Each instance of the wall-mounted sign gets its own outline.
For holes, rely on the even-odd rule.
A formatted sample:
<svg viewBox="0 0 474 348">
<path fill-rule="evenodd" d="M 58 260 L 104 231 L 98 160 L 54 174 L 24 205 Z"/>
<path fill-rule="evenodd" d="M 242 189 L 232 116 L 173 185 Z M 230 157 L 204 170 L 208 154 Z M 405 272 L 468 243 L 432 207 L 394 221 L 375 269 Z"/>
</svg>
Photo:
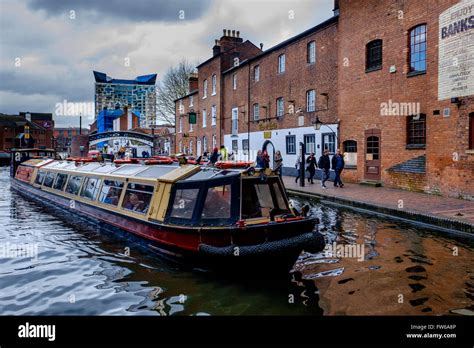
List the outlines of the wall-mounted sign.
<svg viewBox="0 0 474 348">
<path fill-rule="evenodd" d="M 270 131 L 265 131 L 264 134 L 264 139 L 271 139 L 272 132 Z"/>
<path fill-rule="evenodd" d="M 259 130 L 261 131 L 277 129 L 278 128 L 278 124 L 275 122 L 263 122 L 259 124 Z"/>
<path fill-rule="evenodd" d="M 474 94 L 474 9 L 474 0 L 462 0 L 439 15 L 439 38 L 438 93 L 438 100 L 443 100 L 458 97 L 466 96 Z"/>
</svg>

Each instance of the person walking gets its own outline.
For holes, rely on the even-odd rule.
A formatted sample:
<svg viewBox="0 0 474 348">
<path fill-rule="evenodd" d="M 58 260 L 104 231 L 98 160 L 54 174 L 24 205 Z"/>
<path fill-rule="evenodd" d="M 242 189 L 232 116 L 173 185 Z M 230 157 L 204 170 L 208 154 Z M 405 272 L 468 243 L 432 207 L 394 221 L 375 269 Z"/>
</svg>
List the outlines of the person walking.
<svg viewBox="0 0 474 348">
<path fill-rule="evenodd" d="M 263 157 L 263 154 L 261 150 L 258 150 L 256 160 L 256 168 L 260 168 L 264 169 L 265 165 Z"/>
<path fill-rule="evenodd" d="M 216 165 L 214 164 L 218 161 L 219 155 L 218 149 L 216 146 L 213 150 L 213 151 L 209 159 L 211 165 Z"/>
<path fill-rule="evenodd" d="M 282 175 L 282 172 L 283 160 L 280 150 L 276 151 L 274 159 L 274 172 L 278 174 L 280 177 L 281 179 Z"/>
<path fill-rule="evenodd" d="M 307 170 L 309 173 L 308 183 L 314 184 L 313 179 L 316 169 L 316 160 L 314 154 L 315 153 L 311 153 L 309 157 L 307 158 L 306 162 L 307 166 Z"/>
<path fill-rule="evenodd" d="M 320 158 L 318 162 L 318 166 L 322 171 L 321 186 L 324 190 L 325 189 L 327 188 L 325 184 L 325 183 L 329 178 L 329 171 L 331 166 L 331 162 L 329 156 L 329 150 L 325 149 L 322 156 Z"/>
<path fill-rule="evenodd" d="M 341 178 L 341 174 L 344 167 L 345 162 L 340 149 L 337 149 L 336 153 L 333 157 L 331 163 L 332 161 L 332 168 L 335 172 L 334 188 L 339 186 L 341 189 L 344 185 L 342 182 Z"/>
<path fill-rule="evenodd" d="M 297 183 L 300 177 L 301 160 L 301 156 L 298 156 L 296 161 L 295 166 L 297 173 L 295 180 L 295 183 Z"/>
<path fill-rule="evenodd" d="M 221 145 L 220 148 L 220 160 L 223 161 L 227 161 L 228 159 L 228 155 L 227 150 L 224 145 Z"/>
<path fill-rule="evenodd" d="M 264 150 L 262 153 L 263 161 L 264 165 L 263 168 L 266 169 L 270 167 L 270 158 L 268 154 L 267 150 Z"/>
</svg>

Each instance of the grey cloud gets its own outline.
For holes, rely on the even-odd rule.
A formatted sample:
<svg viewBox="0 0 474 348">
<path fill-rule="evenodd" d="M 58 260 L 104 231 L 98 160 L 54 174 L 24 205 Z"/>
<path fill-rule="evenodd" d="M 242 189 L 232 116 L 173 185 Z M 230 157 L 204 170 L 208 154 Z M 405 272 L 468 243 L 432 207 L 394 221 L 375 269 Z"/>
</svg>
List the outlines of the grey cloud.
<svg viewBox="0 0 474 348">
<path fill-rule="evenodd" d="M 152 0 L 135 0 L 131 1 L 113 0 L 102 1 L 92 0 L 75 0 L 69 1 L 47 0 L 30 0 L 29 7 L 35 10 L 45 10 L 48 14 L 57 15 L 64 13 L 68 13 L 72 10 L 76 11 L 83 10 L 92 12 L 103 18 L 114 17 L 130 21 L 179 21 L 180 11 L 184 11 L 185 20 L 192 20 L 200 18 L 204 14 L 211 4 L 211 0 Z"/>
</svg>

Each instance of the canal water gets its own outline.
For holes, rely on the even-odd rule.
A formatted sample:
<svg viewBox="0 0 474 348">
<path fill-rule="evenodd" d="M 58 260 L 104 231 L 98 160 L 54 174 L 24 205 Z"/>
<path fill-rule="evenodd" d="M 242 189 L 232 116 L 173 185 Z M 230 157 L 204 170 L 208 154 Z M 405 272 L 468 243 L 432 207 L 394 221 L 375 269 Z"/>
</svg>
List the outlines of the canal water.
<svg viewBox="0 0 474 348">
<path fill-rule="evenodd" d="M 99 232 L 85 223 L 51 211 L 22 197 L 10 189 L 7 167 L 0 169 L 0 314 L 6 315 L 372 315 L 473 314 L 474 282 L 473 262 L 474 258 L 473 241 L 395 222 L 331 207 L 325 207 L 318 203 L 292 198 L 293 205 L 310 204 L 310 212 L 321 219 L 319 227 L 331 248 L 317 254 L 302 253 L 292 273 L 277 279 L 262 274 L 262 278 L 220 277 L 200 271 L 182 270 L 149 255 L 146 251 L 121 238 Z"/>
</svg>

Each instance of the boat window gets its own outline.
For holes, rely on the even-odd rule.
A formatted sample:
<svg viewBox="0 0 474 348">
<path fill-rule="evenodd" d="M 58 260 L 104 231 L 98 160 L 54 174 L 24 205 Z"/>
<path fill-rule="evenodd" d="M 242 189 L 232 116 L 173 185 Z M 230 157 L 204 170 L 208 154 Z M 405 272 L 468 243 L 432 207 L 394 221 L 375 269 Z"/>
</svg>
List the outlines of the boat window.
<svg viewBox="0 0 474 348">
<path fill-rule="evenodd" d="M 66 187 L 66 192 L 75 195 L 77 195 L 79 191 L 83 177 L 81 176 L 75 175 L 70 177 Z"/>
<path fill-rule="evenodd" d="M 242 218 L 244 219 L 264 217 L 272 218 L 276 214 L 280 214 L 288 212 L 288 207 L 281 187 L 276 179 L 269 179 L 265 182 L 249 179 L 247 180 L 243 180 L 242 195 Z"/>
<path fill-rule="evenodd" d="M 154 187 L 152 186 L 134 183 L 129 183 L 126 191 L 122 205 L 124 209 L 130 210 L 141 213 L 147 213 L 153 193 Z"/>
<path fill-rule="evenodd" d="M 192 217 L 197 198 L 200 189 L 177 189 L 176 192 L 170 217 L 178 218 L 191 219 Z"/>
<path fill-rule="evenodd" d="M 282 210 L 287 210 L 288 208 L 287 204 L 280 186 L 276 180 L 273 184 L 273 189 L 277 200 L 278 208 Z"/>
<path fill-rule="evenodd" d="M 124 184 L 120 181 L 110 180 L 104 180 L 103 184 L 100 191 L 99 200 L 100 202 L 117 206 L 123 189 Z"/>
<path fill-rule="evenodd" d="M 45 177 L 43 184 L 43 186 L 48 187 L 52 187 L 53 185 L 56 174 L 57 173 L 52 172 L 48 172 Z"/>
<path fill-rule="evenodd" d="M 67 179 L 67 174 L 61 173 L 59 173 L 57 177 L 56 181 L 54 185 L 54 189 L 56 189 L 62 191 L 64 190 L 64 187 L 66 183 Z"/>
<path fill-rule="evenodd" d="M 38 173 L 35 180 L 35 183 L 41 185 L 46 174 L 46 172 L 42 171 L 38 171 Z"/>
<path fill-rule="evenodd" d="M 98 194 L 101 181 L 101 179 L 93 177 L 87 177 L 85 180 L 81 193 L 81 197 L 88 198 L 92 200 L 96 199 Z"/>
<path fill-rule="evenodd" d="M 231 216 L 231 190 L 230 185 L 225 185 L 223 186 L 211 187 L 208 189 L 201 217 L 203 219 L 229 219 Z"/>
</svg>

